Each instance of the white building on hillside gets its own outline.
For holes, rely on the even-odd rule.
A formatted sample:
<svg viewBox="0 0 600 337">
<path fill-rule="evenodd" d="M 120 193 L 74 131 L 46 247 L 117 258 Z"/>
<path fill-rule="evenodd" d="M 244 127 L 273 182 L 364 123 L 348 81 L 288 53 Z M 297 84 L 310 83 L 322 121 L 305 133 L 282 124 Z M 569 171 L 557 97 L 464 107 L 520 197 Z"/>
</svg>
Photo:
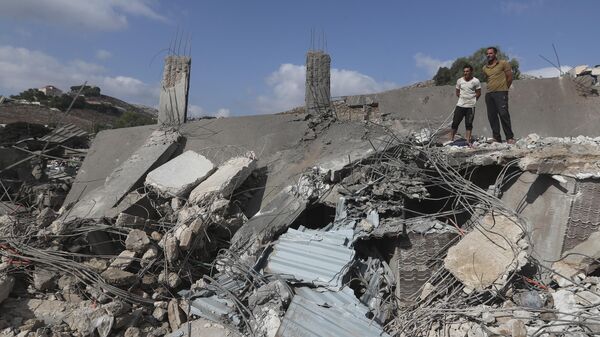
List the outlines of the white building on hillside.
<svg viewBox="0 0 600 337">
<path fill-rule="evenodd" d="M 38 89 L 39 91 L 44 93 L 47 96 L 59 96 L 63 94 L 63 91 L 56 87 L 52 85 L 48 85 Z"/>
</svg>

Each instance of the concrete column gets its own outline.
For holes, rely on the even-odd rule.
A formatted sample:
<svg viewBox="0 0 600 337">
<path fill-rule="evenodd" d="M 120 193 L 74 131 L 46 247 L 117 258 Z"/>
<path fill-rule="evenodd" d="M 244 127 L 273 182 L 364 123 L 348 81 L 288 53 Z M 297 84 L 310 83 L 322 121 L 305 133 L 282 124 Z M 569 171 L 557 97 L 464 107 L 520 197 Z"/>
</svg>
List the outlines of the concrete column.
<svg viewBox="0 0 600 337">
<path fill-rule="evenodd" d="M 183 56 L 169 56 L 165 58 L 165 63 L 161 88 L 159 106 L 158 123 L 161 125 L 176 126 L 186 122 L 187 118 L 187 109 L 191 63 L 191 58 Z"/>
<path fill-rule="evenodd" d="M 321 51 L 309 51 L 306 56 L 306 79 L 305 102 L 306 112 L 310 114 L 324 114 L 330 111 L 331 102 L 330 83 L 330 69 L 331 59 L 329 55 Z"/>
</svg>

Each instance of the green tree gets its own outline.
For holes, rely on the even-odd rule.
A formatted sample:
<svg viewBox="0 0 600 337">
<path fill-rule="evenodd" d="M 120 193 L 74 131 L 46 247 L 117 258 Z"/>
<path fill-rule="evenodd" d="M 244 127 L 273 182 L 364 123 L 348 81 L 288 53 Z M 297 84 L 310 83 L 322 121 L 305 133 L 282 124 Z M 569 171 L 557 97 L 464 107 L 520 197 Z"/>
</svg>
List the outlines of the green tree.
<svg viewBox="0 0 600 337">
<path fill-rule="evenodd" d="M 155 120 L 148 116 L 130 111 L 126 111 L 115 121 L 114 128 L 121 128 L 137 126 L 143 125 L 154 124 Z"/>
<path fill-rule="evenodd" d="M 33 88 L 30 88 L 16 95 L 11 96 L 12 98 L 19 99 L 23 99 L 28 101 L 32 101 L 43 102 L 47 101 L 47 96 L 42 92 L 37 89 Z"/>
<path fill-rule="evenodd" d="M 66 111 L 70 105 L 73 100 L 72 96 L 65 94 L 60 96 L 56 96 L 49 98 L 48 103 L 47 103 L 49 107 L 56 108 L 62 111 Z M 80 96 L 75 99 L 72 108 L 75 109 L 82 109 L 86 107 L 85 98 Z"/>
<path fill-rule="evenodd" d="M 445 85 L 454 84 L 458 78 L 463 77 L 463 69 L 466 64 L 473 66 L 473 75 L 483 82 L 485 82 L 486 78 L 483 72 L 483 68 L 487 61 L 486 55 L 487 47 L 483 47 L 474 52 L 472 55 L 465 57 L 460 57 L 453 62 L 450 68 L 445 67 L 441 67 L 433 78 L 435 81 L 436 85 Z M 513 79 L 519 79 L 521 73 L 519 67 L 519 62 L 515 58 L 509 59 L 508 55 L 503 52 L 499 47 L 495 47 L 498 49 L 497 58 L 501 60 L 508 60 L 513 70 Z"/>
<path fill-rule="evenodd" d="M 83 95 L 87 97 L 97 97 L 101 95 L 101 89 L 98 87 L 85 85 L 87 86 L 84 86 L 81 92 L 81 95 Z M 71 86 L 70 88 L 72 93 L 76 93 L 80 90 L 82 86 L 78 85 L 79 86 Z"/>
</svg>

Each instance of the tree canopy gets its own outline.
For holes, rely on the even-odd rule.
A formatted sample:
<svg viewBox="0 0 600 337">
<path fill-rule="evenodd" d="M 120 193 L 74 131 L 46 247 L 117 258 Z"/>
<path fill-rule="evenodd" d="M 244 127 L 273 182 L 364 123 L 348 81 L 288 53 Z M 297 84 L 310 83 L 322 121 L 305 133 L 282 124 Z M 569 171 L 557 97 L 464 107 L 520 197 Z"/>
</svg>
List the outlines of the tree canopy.
<svg viewBox="0 0 600 337">
<path fill-rule="evenodd" d="M 156 123 L 155 120 L 148 116 L 137 113 L 130 111 L 126 111 L 116 120 L 114 124 L 114 128 L 121 128 L 137 126 L 144 125 L 152 124 Z"/>
<path fill-rule="evenodd" d="M 483 72 L 483 68 L 487 61 L 486 56 L 487 46 L 479 49 L 469 56 L 461 57 L 455 60 L 450 67 L 440 67 L 433 79 L 437 85 L 447 85 L 456 83 L 457 79 L 463 76 L 463 70 L 465 65 L 470 64 L 473 68 L 473 76 L 477 78 L 482 82 L 486 82 L 486 78 Z M 514 79 L 519 79 L 520 75 L 519 62 L 515 58 L 509 59 L 508 55 L 503 52 L 500 48 L 496 46 L 498 50 L 497 57 L 500 60 L 508 60 L 513 70 L 513 75 Z"/>
</svg>

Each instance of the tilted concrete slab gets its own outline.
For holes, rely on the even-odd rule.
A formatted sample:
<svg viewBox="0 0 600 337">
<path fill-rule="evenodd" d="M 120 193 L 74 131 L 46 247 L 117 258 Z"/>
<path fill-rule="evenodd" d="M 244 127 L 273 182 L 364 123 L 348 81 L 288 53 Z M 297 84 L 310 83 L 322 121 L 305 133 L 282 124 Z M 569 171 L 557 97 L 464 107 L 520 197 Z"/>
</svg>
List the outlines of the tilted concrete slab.
<svg viewBox="0 0 600 337">
<path fill-rule="evenodd" d="M 180 134 L 176 132 L 170 131 L 154 130 L 142 145 L 133 152 L 127 160 L 110 172 L 104 181 L 104 183 L 79 199 L 72 208 L 59 219 L 59 222 L 66 222 L 78 218 L 83 218 L 87 219 L 105 217 L 108 211 L 117 206 L 120 201 L 135 187 L 140 185 L 146 174 L 150 170 L 168 160 L 177 147 Z M 103 153 L 97 153 L 101 158 L 105 158 Z M 94 161 L 102 159 L 92 157 Z M 62 231 L 55 228 L 55 230 Z"/>
<path fill-rule="evenodd" d="M 464 284 L 467 289 L 476 290 L 483 290 L 491 286 L 498 288 L 503 287 L 512 271 L 520 269 L 526 262 L 527 251 L 525 246 L 520 242 L 525 233 L 524 229 L 517 219 L 512 219 L 500 214 L 486 214 L 478 225 L 455 245 L 450 248 L 444 261 L 445 268 Z"/>
<path fill-rule="evenodd" d="M 527 219 L 528 232 L 531 238 L 532 254 L 543 266 L 550 267 L 553 261 L 560 259 L 572 202 L 575 196 L 575 179 L 563 177 L 568 183 L 562 184 L 548 175 L 541 175 L 525 172 L 509 183 L 507 189 L 503 192 L 502 199 L 506 206 L 513 209 Z"/>
<path fill-rule="evenodd" d="M 193 151 L 189 150 L 155 169 L 146 175 L 145 185 L 150 187 L 162 194 L 174 197 L 184 197 L 202 181 L 212 174 L 215 168 L 212 162 L 205 157 Z"/>
<path fill-rule="evenodd" d="M 536 133 L 542 136 L 574 136 L 581 135 L 598 136 L 597 125 L 600 120 L 598 109 L 600 102 L 600 97 L 583 97 L 579 94 L 577 84 L 570 78 L 550 78 L 548 79 L 522 80 L 514 81 L 509 94 L 509 109 L 511 117 L 513 130 L 517 138 L 526 136 L 531 133 Z M 390 114 L 388 118 L 397 119 L 430 120 L 432 128 L 436 128 L 451 115 L 457 102 L 454 86 L 438 86 L 436 87 L 405 89 L 397 89 L 378 94 L 380 111 L 383 114 Z M 487 111 L 484 96 L 476 103 L 476 111 L 473 134 L 491 137 L 491 131 L 487 117 Z M 486 94 L 486 87 L 483 83 L 482 96 Z M 464 129 L 464 123 L 460 128 L 461 133 Z"/>
<path fill-rule="evenodd" d="M 281 187 L 289 185 L 289 177 L 300 173 L 312 164 L 314 160 L 306 161 L 304 157 L 304 146 L 301 139 L 305 132 L 307 123 L 303 120 L 303 116 L 288 114 L 284 115 L 266 115 L 204 120 L 196 121 L 183 124 L 179 130 L 185 139 L 181 151 L 192 150 L 203 155 L 216 165 L 220 165 L 232 157 L 242 156 L 250 150 L 257 154 L 257 167 L 269 167 L 265 190 L 259 193 L 261 201 L 263 196 L 269 200 L 275 196 Z M 67 198 L 67 202 L 74 202 L 84 197 L 92 191 L 102 185 L 106 177 L 123 162 L 127 160 L 157 127 L 155 125 L 141 127 L 107 130 L 100 133 L 96 138 Z"/>
</svg>

